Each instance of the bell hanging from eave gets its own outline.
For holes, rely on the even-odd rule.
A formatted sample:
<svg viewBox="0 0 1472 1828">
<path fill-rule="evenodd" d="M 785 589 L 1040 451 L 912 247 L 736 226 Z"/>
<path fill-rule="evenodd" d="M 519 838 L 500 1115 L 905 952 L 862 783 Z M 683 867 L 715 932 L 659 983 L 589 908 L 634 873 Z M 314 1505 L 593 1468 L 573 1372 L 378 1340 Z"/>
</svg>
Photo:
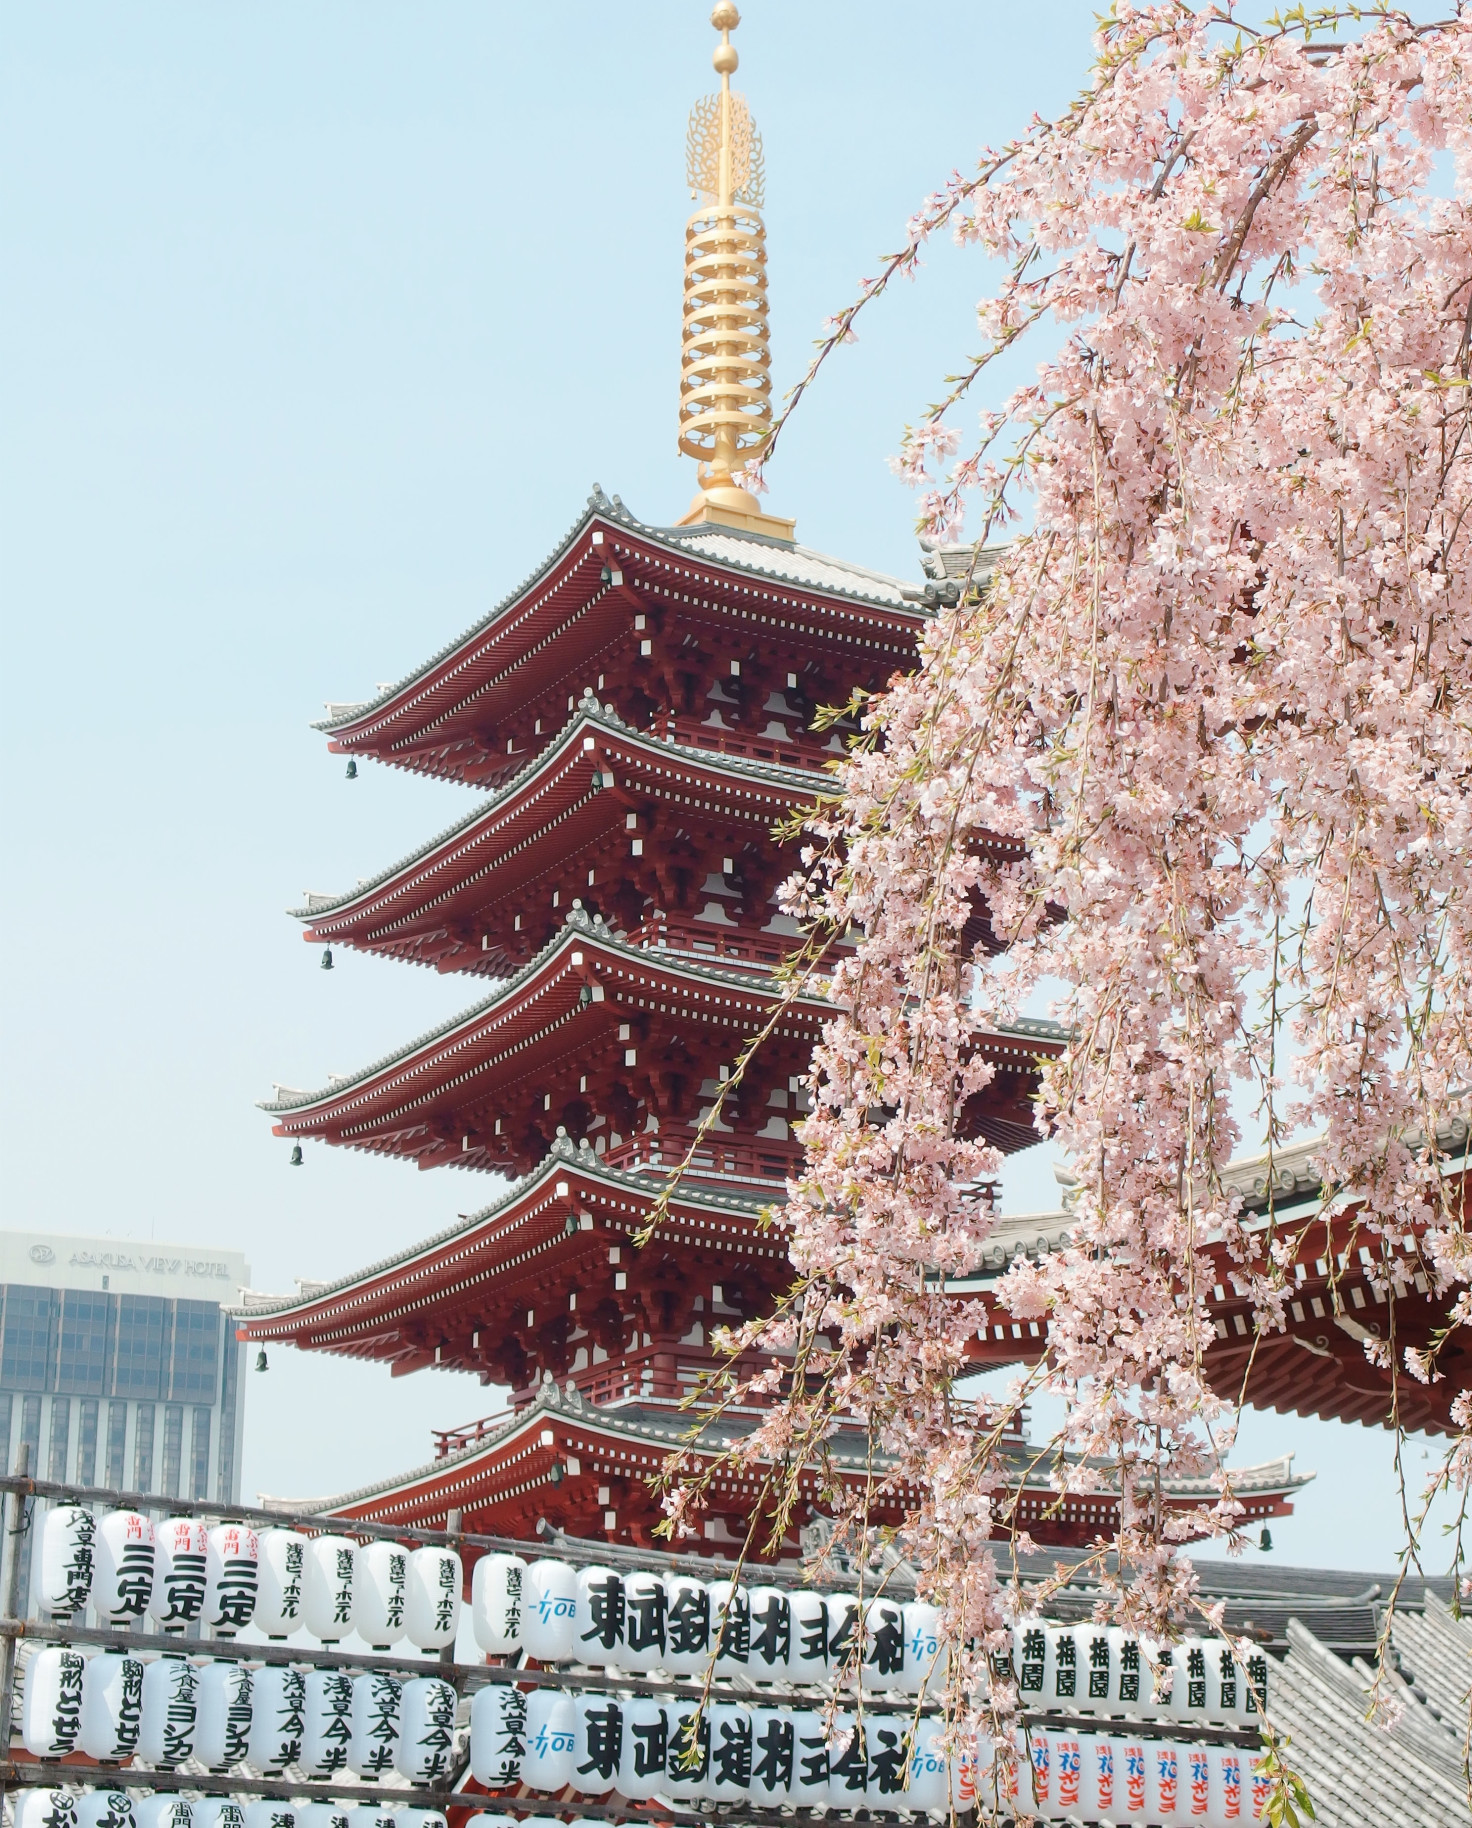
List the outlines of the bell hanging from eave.
<svg viewBox="0 0 1472 1828">
<path fill-rule="evenodd" d="M 358 771 L 355 759 L 349 759 L 346 765 L 345 776 L 346 780 L 354 780 L 358 778 Z"/>
<path fill-rule="evenodd" d="M 297 1143 L 293 1145 L 289 1161 L 289 1165 L 294 1166 L 299 1166 L 303 1165 L 303 1153 L 301 1144 Z"/>
<path fill-rule="evenodd" d="M 325 971 L 329 971 L 334 968 L 331 950 L 328 948 L 323 951 L 320 962 L 320 968 Z"/>
<path fill-rule="evenodd" d="M 256 1372 L 264 1372 L 268 1370 L 268 1361 L 265 1349 L 259 1349 L 257 1356 L 255 1366 Z"/>
</svg>

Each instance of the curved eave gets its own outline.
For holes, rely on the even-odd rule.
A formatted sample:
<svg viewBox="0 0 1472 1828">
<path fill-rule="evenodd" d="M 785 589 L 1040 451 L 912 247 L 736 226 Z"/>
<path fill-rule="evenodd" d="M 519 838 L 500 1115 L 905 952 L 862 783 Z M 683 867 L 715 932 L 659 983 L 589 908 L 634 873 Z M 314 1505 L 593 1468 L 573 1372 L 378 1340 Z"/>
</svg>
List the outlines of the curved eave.
<svg viewBox="0 0 1472 1828">
<path fill-rule="evenodd" d="M 597 493 L 586 510 L 546 562 L 474 626 L 373 700 L 315 724 L 343 752 L 404 747 L 450 719 L 543 638 L 540 617 L 550 609 L 553 618 L 608 589 L 599 582 L 605 544 L 615 537 L 626 551 L 643 547 L 652 563 L 666 566 L 672 561 L 741 590 L 757 585 L 778 604 L 808 614 L 842 602 L 864 620 L 878 620 L 898 636 L 915 637 L 934 611 L 908 599 L 924 599 L 899 581 L 804 549 L 721 528 L 662 529 L 646 526 Z M 484 673 L 487 661 L 501 673 Z"/>
<path fill-rule="evenodd" d="M 633 1451 L 631 1471 L 637 1471 L 640 1452 L 650 1460 L 677 1451 L 712 1460 L 723 1450 L 719 1441 L 691 1446 L 687 1440 L 689 1417 L 681 1411 L 666 1418 L 633 1405 L 631 1413 L 588 1405 L 580 1409 L 540 1397 L 472 1445 L 378 1483 L 329 1498 L 293 1502 L 297 1510 L 384 1520 L 448 1502 L 474 1509 L 477 1485 L 523 1456 L 528 1442 L 544 1452 L 548 1463 L 568 1451 L 597 1452 L 599 1444 Z M 1277 1510 L 1313 1477 L 1293 1474 L 1289 1457 L 1233 1472 L 1233 1489 L 1260 1509 L 1265 1501 Z M 851 1452 L 830 1441 L 824 1459 L 847 1482 L 866 1482 L 892 1464 L 886 1456 L 874 1456 L 859 1435 Z M 1216 1503 L 1218 1493 L 1208 1480 L 1166 1480 L 1163 1493 L 1173 1509 L 1198 1509 Z M 1044 1471 L 1028 1477 L 1019 1464 L 1024 1494 L 1050 1506 L 1059 1503 Z M 1111 1507 L 1118 1502 L 1106 1486 L 1077 1496 L 1076 1502 Z M 498 1495 L 482 1494 L 480 1503 L 493 1502 Z"/>
<path fill-rule="evenodd" d="M 822 775 L 657 740 L 632 730 L 610 712 L 584 707 L 546 748 L 479 808 L 400 861 L 339 897 L 313 897 L 308 906 L 289 910 L 292 917 L 310 923 L 314 935 L 328 941 L 368 928 L 384 929 L 459 891 L 471 877 L 488 871 L 505 853 L 505 840 L 495 842 L 531 810 L 541 822 L 534 836 L 544 836 L 547 816 L 564 809 L 549 800 L 570 775 L 600 774 L 608 757 L 637 758 L 642 765 L 667 771 L 674 769 L 706 783 L 710 792 L 760 795 L 772 801 L 774 818 L 814 797 L 825 785 Z M 590 753 L 582 745 L 590 738 L 598 746 Z M 589 781 L 581 791 L 598 792 Z"/>
<path fill-rule="evenodd" d="M 226 1309 L 238 1321 L 238 1338 L 351 1353 L 369 1348 L 374 1338 L 501 1273 L 528 1250 L 528 1227 L 541 1216 L 559 1227 L 579 1205 L 597 1208 L 608 1224 L 642 1220 L 664 1189 L 665 1181 L 606 1167 L 592 1151 L 561 1143 L 530 1173 L 509 1187 L 501 1198 L 433 1237 L 307 1294 Z M 757 1199 L 696 1190 L 687 1182 L 671 1200 L 671 1214 L 682 1224 L 702 1226 L 725 1237 L 756 1232 L 761 1205 Z"/>
<path fill-rule="evenodd" d="M 723 995 L 743 1008 L 768 1008 L 783 996 L 783 987 L 760 971 L 721 971 L 657 948 L 643 949 L 623 944 L 582 916 L 572 915 L 557 936 L 520 971 L 475 1005 L 356 1073 L 320 1090 L 262 1102 L 257 1107 L 280 1118 L 279 1135 L 307 1134 L 325 1122 L 359 1115 L 360 1127 L 372 1103 L 393 1094 L 396 1109 L 418 1102 L 465 1069 L 454 1056 L 519 1017 L 530 1023 L 534 1006 L 558 988 L 575 1004 L 574 986 L 595 988 L 600 972 L 626 973 L 684 986 L 691 996 Z M 819 998 L 801 997 L 790 1002 L 792 1020 L 816 1030 L 832 1006 Z M 383 1122 L 388 1113 L 380 1112 L 370 1121 Z"/>
</svg>

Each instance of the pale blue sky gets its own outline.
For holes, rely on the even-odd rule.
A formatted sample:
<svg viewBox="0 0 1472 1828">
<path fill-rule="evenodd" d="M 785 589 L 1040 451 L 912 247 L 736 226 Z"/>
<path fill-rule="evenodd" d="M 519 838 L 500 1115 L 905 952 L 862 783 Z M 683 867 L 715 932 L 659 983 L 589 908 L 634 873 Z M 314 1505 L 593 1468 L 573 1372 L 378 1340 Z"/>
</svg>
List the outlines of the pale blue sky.
<svg viewBox="0 0 1472 1828">
<path fill-rule="evenodd" d="M 274 1079 L 316 1086 L 473 1000 L 467 984 L 342 953 L 329 976 L 282 912 L 305 888 L 338 889 L 399 855 L 464 809 L 462 792 L 368 767 L 352 786 L 308 725 L 326 699 L 357 699 L 438 649 L 536 566 L 575 517 L 595 479 L 654 522 L 678 516 L 694 484 L 674 445 L 686 111 L 711 82 L 708 8 L 695 0 L 517 6 L 498 1 L 114 5 L 75 3 L 0 14 L 0 373 L 0 542 L 5 620 L 4 1168 L 7 1224 L 240 1247 L 263 1289 L 344 1273 L 486 1202 L 495 1183 L 312 1149 L 298 1173 L 254 1104 Z M 775 357 L 779 389 L 796 378 L 815 333 L 947 171 L 1066 102 L 1084 78 L 1093 7 L 1084 0 L 914 5 L 751 0 L 739 35 L 740 77 L 766 141 Z M 901 428 L 970 346 L 981 263 L 946 246 L 867 321 L 795 419 L 771 475 L 771 504 L 814 546 L 917 577 L 911 498 L 886 469 Z M 281 1494 L 341 1489 L 424 1458 L 430 1430 L 486 1412 L 497 1398 L 466 1378 L 408 1378 L 276 1352 L 268 1375 L 249 1379 L 245 1484 Z M 1382 1438 L 1272 1419 L 1252 1430 L 1255 1455 L 1295 1446 L 1322 1477 L 1277 1536 L 1281 1556 L 1379 1567 L 1395 1542 Z M 1044 1172 L 1018 1195 L 1033 1206 L 1052 1193 Z"/>
</svg>

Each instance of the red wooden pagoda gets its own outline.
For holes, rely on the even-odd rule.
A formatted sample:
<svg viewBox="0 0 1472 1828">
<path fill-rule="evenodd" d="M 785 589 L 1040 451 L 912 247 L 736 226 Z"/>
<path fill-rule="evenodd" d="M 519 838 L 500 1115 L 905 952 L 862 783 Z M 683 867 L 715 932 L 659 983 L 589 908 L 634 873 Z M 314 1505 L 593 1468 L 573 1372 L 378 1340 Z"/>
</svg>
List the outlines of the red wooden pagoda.
<svg viewBox="0 0 1472 1828">
<path fill-rule="evenodd" d="M 324 727 L 334 752 L 463 782 L 479 801 L 460 823 L 346 896 L 308 898 L 305 937 L 495 981 L 463 1015 L 314 1093 L 281 1093 L 269 1104 L 278 1136 L 518 1177 L 483 1210 L 417 1247 L 326 1287 L 243 1310 L 242 1337 L 380 1360 L 396 1375 L 438 1365 L 511 1390 L 506 1415 L 442 1434 L 434 1463 L 329 1505 L 343 1515 L 430 1523 L 459 1507 L 467 1528 L 528 1536 L 541 1520 L 579 1535 L 643 1545 L 661 1513 L 647 1482 L 690 1428 L 682 1402 L 716 1366 L 710 1330 L 769 1309 L 790 1281 L 780 1220 L 767 1214 L 800 1159 L 795 1134 L 812 1047 L 829 1005 L 821 971 L 793 992 L 776 974 L 796 932 L 776 897 L 795 860 L 772 831 L 820 793 L 848 729 L 813 716 L 914 666 L 927 621 L 955 587 L 943 577 L 914 586 L 806 549 L 740 485 L 739 464 L 768 430 L 765 283 L 750 126 L 728 82 L 735 55 L 727 38 L 707 145 L 696 137 L 690 182 L 704 197 L 688 237 L 681 447 L 701 460 L 701 492 L 680 526 L 647 526 L 598 491 L 555 553 L 477 626 L 370 703 L 335 707 Z M 970 1130 L 1009 1151 L 1035 1141 L 1029 1101 L 1040 1057 L 1062 1044 L 1053 1025 L 1033 1022 L 981 1040 L 995 1077 L 965 1113 Z M 1108 1492 L 1059 1506 L 1042 1473 L 1021 1495 L 1018 1521 L 1040 1540 L 1081 1541 L 1113 1526 Z M 713 1545 L 743 1542 L 756 1488 L 728 1479 L 713 1492 L 706 1532 Z M 1256 1515 L 1280 1515 L 1297 1480 L 1279 1462 L 1248 1479 Z M 675 1194 L 650 1243 L 634 1242 L 674 1173 Z M 863 1444 L 838 1439 L 837 1465 L 866 1478 Z M 742 1048 L 766 1037 L 738 1086 L 721 1096 Z M 723 1436 L 752 1425 L 752 1412 L 722 1418 Z M 1204 1487 L 1175 1495 L 1184 1506 L 1213 1499 Z"/>
</svg>

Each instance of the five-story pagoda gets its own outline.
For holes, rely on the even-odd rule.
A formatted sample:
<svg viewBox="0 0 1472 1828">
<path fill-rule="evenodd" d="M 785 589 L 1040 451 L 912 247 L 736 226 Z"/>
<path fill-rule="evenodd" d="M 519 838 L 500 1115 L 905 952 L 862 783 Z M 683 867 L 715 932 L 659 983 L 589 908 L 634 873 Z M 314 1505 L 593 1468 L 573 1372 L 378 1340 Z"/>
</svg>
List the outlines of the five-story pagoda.
<svg viewBox="0 0 1472 1828">
<path fill-rule="evenodd" d="M 710 1330 L 768 1309 L 790 1281 L 781 1225 L 767 1216 L 796 1166 L 810 1050 L 828 1006 L 820 973 L 796 996 L 775 975 L 797 932 L 776 899 L 794 859 L 772 833 L 818 794 L 851 726 L 814 716 L 916 664 L 921 631 L 954 586 L 942 578 L 917 587 L 807 549 L 741 485 L 741 465 L 760 451 L 771 425 L 761 147 L 743 98 L 733 91 L 735 7 L 725 0 L 714 11 L 720 89 L 692 114 L 688 178 L 699 203 L 687 226 L 679 448 L 698 462 L 699 492 L 677 526 L 647 526 L 597 489 L 558 551 L 480 623 L 371 703 L 333 707 L 324 728 L 333 751 L 464 782 L 476 801 L 460 823 L 348 894 L 299 908 L 309 942 L 358 948 L 493 981 L 465 1013 L 317 1092 L 280 1095 L 268 1104 L 278 1136 L 517 1177 L 483 1210 L 395 1257 L 290 1301 L 255 1301 L 242 1312 L 242 1337 L 385 1361 L 395 1375 L 439 1365 L 511 1389 L 509 1413 L 441 1434 L 435 1462 L 321 1508 L 382 1521 L 436 1523 L 458 1508 L 467 1528 L 528 1537 L 542 1518 L 574 1534 L 643 1545 L 660 1514 L 647 1482 L 690 1428 L 682 1405 L 716 1364 Z M 983 1039 L 996 1075 L 965 1113 L 973 1132 L 1011 1150 L 1035 1141 L 1029 1101 L 1039 1055 L 1059 1046 L 1057 1031 L 1043 1022 Z M 1108 1493 L 1064 1517 L 1041 1475 L 1017 1519 L 1041 1538 L 1082 1540 L 1113 1524 Z M 733 1549 L 745 1539 L 756 1482 L 729 1477 L 711 1493 L 706 1538 Z M 1293 1482 L 1280 1463 L 1257 1480 L 1264 1514 L 1279 1514 Z M 835 1463 L 865 1477 L 864 1443 L 838 1439 Z M 674 1174 L 674 1193 L 649 1243 L 634 1242 Z M 732 1092 L 721 1094 L 740 1052 L 759 1034 L 762 1043 Z"/>
</svg>

